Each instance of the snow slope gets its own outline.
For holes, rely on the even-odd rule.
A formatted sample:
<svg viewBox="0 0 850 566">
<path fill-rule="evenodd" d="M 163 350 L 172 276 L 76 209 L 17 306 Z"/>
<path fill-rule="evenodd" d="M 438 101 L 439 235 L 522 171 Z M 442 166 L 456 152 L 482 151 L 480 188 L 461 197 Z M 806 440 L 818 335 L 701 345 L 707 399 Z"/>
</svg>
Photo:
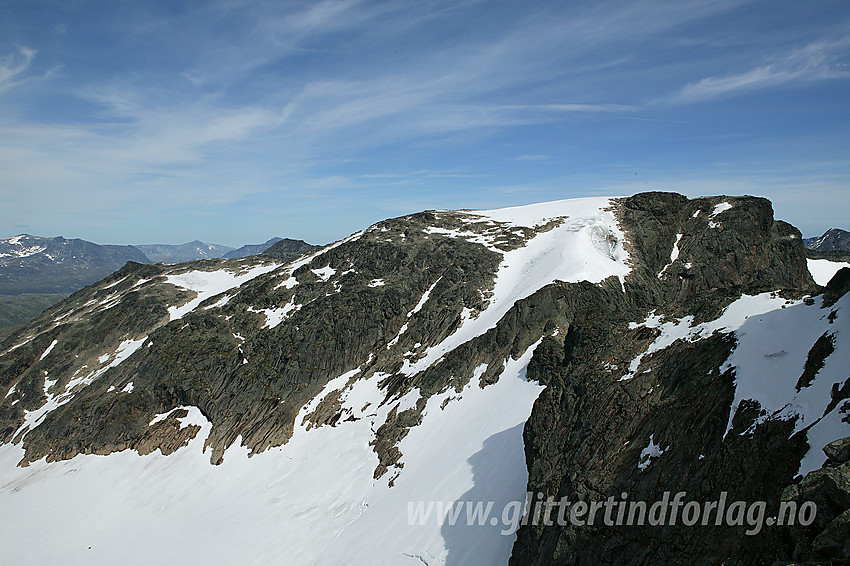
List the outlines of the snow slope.
<svg viewBox="0 0 850 566">
<path fill-rule="evenodd" d="M 2 541 L 4 562 L 88 564 L 242 564 L 417 564 L 410 556 L 480 558 L 479 564 L 506 563 L 514 537 L 500 534 L 505 526 L 481 528 L 471 533 L 464 523 L 449 529 L 438 524 L 408 525 L 407 502 L 482 498 L 497 502 L 497 509 L 510 500 L 523 500 L 527 478 L 520 430 L 541 387 L 525 380 L 524 371 L 533 347 L 520 360 L 511 361 L 499 382 L 483 389 L 471 382 L 460 394 L 461 398 L 440 409 L 440 403 L 454 391 L 430 399 L 422 425 L 413 429 L 400 447 L 406 456 L 404 472 L 393 487 L 371 478 L 378 459 L 369 445 L 375 420 L 386 416 L 387 406 L 375 418 L 307 430 L 300 425 L 288 444 L 250 457 L 238 441 L 227 451 L 221 466 L 211 466 L 202 445 L 212 426 L 193 406 L 183 424 L 200 424 L 203 429 L 188 446 L 165 458 L 159 452 L 143 457 L 131 450 L 106 456 L 80 455 L 69 461 L 46 463 L 42 460 L 22 469 L 14 466 L 23 453 L 17 445 L 0 446 Z M 56 528 L 35 528 L 47 519 Z M 370 388 L 365 381 L 355 386 Z"/>
<path fill-rule="evenodd" d="M 846 262 L 838 262 L 822 259 L 807 259 L 808 269 L 816 283 L 825 287 L 829 281 L 835 274 L 839 270 L 844 267 L 850 267 L 850 263 Z"/>
<path fill-rule="evenodd" d="M 801 464 L 800 473 L 805 474 L 820 467 L 826 460 L 821 448 L 832 441 L 850 435 L 850 424 L 842 421 L 840 411 L 841 403 L 828 414 L 824 415 L 835 383 L 840 388 L 849 379 L 847 369 L 850 365 L 850 295 L 846 295 L 830 308 L 821 308 L 822 297 L 810 306 L 801 301 L 765 312 L 754 312 L 736 331 L 737 346 L 726 364 L 735 368 L 736 392 L 727 428 L 727 434 L 735 410 L 742 399 L 755 399 L 767 413 L 764 417 L 795 419 L 795 432 L 809 427 L 808 436 L 811 447 Z M 826 358 L 824 365 L 810 385 L 797 391 L 796 387 L 803 372 L 810 349 L 821 335 L 833 336 L 835 351 Z"/>
<path fill-rule="evenodd" d="M 181 288 L 197 292 L 197 296 L 183 305 L 168 307 L 171 320 L 179 319 L 196 308 L 199 304 L 208 298 L 230 290 L 265 273 L 272 271 L 277 268 L 280 264 L 269 264 L 256 266 L 239 272 L 235 272 L 225 269 L 210 271 L 195 270 L 176 275 L 170 275 L 166 277 L 166 282 Z"/>
<path fill-rule="evenodd" d="M 654 353 L 667 348 L 679 340 L 694 342 L 718 333 L 734 332 L 737 347 L 719 370 L 735 369 L 735 397 L 728 419 L 726 434 L 731 429 L 733 417 L 741 401 L 749 399 L 757 401 L 765 411 L 759 422 L 768 418 L 795 419 L 795 432 L 807 428 L 811 448 L 799 467 L 802 475 L 824 464 L 825 456 L 821 449 L 831 441 L 850 435 L 850 424 L 841 421 L 840 404 L 824 417 L 834 384 L 840 388 L 849 379 L 846 368 L 850 367 L 850 295 L 846 295 L 830 308 L 821 308 L 823 298 L 819 297 L 810 306 L 804 301 L 793 301 L 782 298 L 776 293 L 763 293 L 755 296 L 744 295 L 729 305 L 718 319 L 695 325 L 691 316 L 665 322 L 653 312 L 641 323 L 631 323 L 630 328 L 644 327 L 659 329 L 660 333 L 650 345 L 633 359 L 621 381 L 632 379 L 642 370 L 642 362 Z M 833 337 L 835 349 L 810 384 L 798 391 L 796 387 L 803 372 L 809 352 L 819 337 L 826 334 Z"/>
</svg>

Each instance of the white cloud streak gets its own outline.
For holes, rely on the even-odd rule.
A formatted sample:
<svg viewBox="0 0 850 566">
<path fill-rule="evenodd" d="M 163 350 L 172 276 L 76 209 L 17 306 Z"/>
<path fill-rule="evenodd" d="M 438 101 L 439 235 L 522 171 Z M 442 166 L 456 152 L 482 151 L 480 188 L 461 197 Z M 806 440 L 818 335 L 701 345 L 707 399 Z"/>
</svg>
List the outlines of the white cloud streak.
<svg viewBox="0 0 850 566">
<path fill-rule="evenodd" d="M 37 53 L 35 50 L 25 47 L 19 47 L 16 54 L 9 54 L 0 61 L 0 93 L 8 90 L 16 86 L 22 82 L 21 76 L 25 73 L 30 66 Z"/>
<path fill-rule="evenodd" d="M 536 154 L 524 154 L 513 158 L 513 160 L 518 161 L 541 162 L 546 162 L 552 160 L 552 156 L 548 155 Z"/>
<path fill-rule="evenodd" d="M 821 80 L 850 77 L 850 71 L 844 66 L 840 66 L 837 60 L 850 41 L 843 39 L 839 40 L 814 42 L 801 49 L 796 49 L 773 62 L 740 73 L 723 76 L 715 76 L 704 78 L 696 82 L 687 84 L 671 101 L 675 102 L 694 102 L 736 95 L 748 92 L 787 85 L 803 84 Z"/>
</svg>

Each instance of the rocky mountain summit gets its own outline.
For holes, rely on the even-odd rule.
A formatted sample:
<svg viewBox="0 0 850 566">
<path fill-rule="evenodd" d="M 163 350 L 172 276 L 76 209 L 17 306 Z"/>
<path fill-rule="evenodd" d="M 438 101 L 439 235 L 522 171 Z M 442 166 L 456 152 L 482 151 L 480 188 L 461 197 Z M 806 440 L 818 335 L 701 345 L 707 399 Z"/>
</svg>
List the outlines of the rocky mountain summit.
<svg viewBox="0 0 850 566">
<path fill-rule="evenodd" d="M 262 245 L 264 248 L 260 253 L 265 256 L 271 257 L 283 262 L 288 262 L 296 259 L 303 255 L 319 250 L 320 246 L 313 245 L 301 240 L 286 238 L 275 238 L 268 241 L 277 240 L 268 246 Z"/>
<path fill-rule="evenodd" d="M 268 563 L 285 547 L 292 563 L 559 564 L 760 564 L 845 557 L 848 463 L 839 439 L 850 436 L 849 268 L 821 263 L 813 281 L 799 230 L 775 218 L 769 201 L 752 197 L 687 198 L 673 193 L 647 193 L 625 198 L 580 199 L 490 211 L 428 211 L 381 222 L 324 248 L 289 250 L 294 244 L 279 241 L 260 256 L 169 265 L 132 264 L 68 297 L 0 345 L 0 507 L 19 519 L 34 516 L 36 503 L 50 501 L 53 519 L 66 527 L 36 544 L 25 520 L 0 536 L 13 557 L 152 558 L 150 546 L 129 533 L 156 525 L 192 525 L 192 557 L 217 562 Z M 747 525 L 633 526 L 526 524 L 506 530 L 502 510 L 531 493 L 555 499 L 602 501 L 611 496 L 656 501 L 667 491 L 686 491 L 691 499 L 765 501 L 770 517 L 783 499 L 811 497 L 819 501 L 819 521 L 805 529 L 776 527 L 747 535 Z M 411 502 L 493 502 L 493 521 L 410 523 Z M 157 551 L 180 556 L 187 546 L 182 526 L 157 530 Z M 98 515 L 98 527 L 78 518 L 81 506 Z"/>
<path fill-rule="evenodd" d="M 247 244 L 226 253 L 222 257 L 230 259 L 241 258 L 260 254 L 264 252 L 269 248 L 284 239 L 279 237 L 274 237 L 261 244 Z M 304 242 L 298 241 L 304 244 L 308 247 L 312 247 Z M 290 240 L 291 242 L 295 242 L 297 240 Z"/>
<path fill-rule="evenodd" d="M 807 249 L 817 252 L 826 252 L 839 251 L 850 252 L 850 232 L 836 228 L 831 228 L 825 232 L 822 236 L 815 238 L 809 238 L 804 241 Z"/>
<path fill-rule="evenodd" d="M 808 258 L 815 260 L 835 262 L 842 262 L 850 265 L 850 232 L 841 229 L 833 228 L 824 233 L 821 237 L 815 238 L 810 238 L 805 240 L 806 250 L 806 254 Z"/>
</svg>

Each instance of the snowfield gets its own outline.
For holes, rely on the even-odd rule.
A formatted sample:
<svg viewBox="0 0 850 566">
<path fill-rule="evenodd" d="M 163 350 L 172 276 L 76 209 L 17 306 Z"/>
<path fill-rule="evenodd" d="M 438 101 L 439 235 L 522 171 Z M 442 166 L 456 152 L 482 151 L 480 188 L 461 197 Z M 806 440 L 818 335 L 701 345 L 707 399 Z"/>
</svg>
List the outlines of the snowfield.
<svg viewBox="0 0 850 566">
<path fill-rule="evenodd" d="M 471 381 L 443 410 L 439 404 L 454 391 L 430 398 L 422 424 L 414 428 L 401 444 L 405 465 L 393 488 L 371 476 L 379 460 L 370 446 L 374 418 L 306 430 L 300 423 L 288 444 L 250 457 L 238 441 L 226 451 L 222 465 L 212 466 L 202 446 L 212 427 L 194 406 L 180 425 L 198 424 L 203 428 L 188 446 L 165 458 L 158 452 L 142 457 L 132 450 L 104 456 L 80 455 L 68 461 L 47 463 L 43 460 L 24 468 L 14 467 L 24 453 L 18 445 L 0 445 L 2 540 L 4 562 L 82 564 L 285 564 L 417 564 L 413 556 L 435 557 L 445 563 L 506 563 L 515 536 L 500 534 L 506 526 L 470 528 L 461 520 L 454 526 L 408 524 L 408 501 L 494 500 L 498 514 L 509 500 L 524 500 L 527 479 L 521 429 L 541 388 L 525 380 L 524 371 L 534 347 L 519 360 L 510 362 L 498 383 L 483 389 Z M 57 528 L 33 528 L 48 521 Z M 370 384 L 360 381 L 354 386 L 369 389 Z M 388 406 L 377 417 L 386 417 Z"/>
<path fill-rule="evenodd" d="M 166 282 L 183 289 L 194 291 L 198 294 L 195 298 L 180 306 L 172 306 L 168 309 L 171 320 L 179 319 L 196 308 L 199 304 L 208 298 L 228 291 L 263 274 L 270 272 L 280 266 L 279 264 L 267 264 L 253 267 L 239 272 L 223 269 L 212 271 L 204 271 L 196 270 L 176 275 L 170 275 L 166 276 Z"/>
<path fill-rule="evenodd" d="M 619 381 L 632 379 L 640 372 L 642 361 L 652 354 L 670 346 L 678 340 L 693 342 L 706 338 L 717 332 L 734 332 L 737 347 L 719 370 L 735 369 L 735 397 L 728 419 L 726 434 L 731 429 L 733 417 L 741 401 L 749 399 L 757 401 L 765 412 L 760 422 L 768 418 L 794 419 L 796 432 L 807 428 L 811 447 L 801 464 L 800 471 L 803 475 L 822 466 L 826 459 L 821 449 L 831 441 L 850 435 L 850 424 L 841 421 L 840 404 L 825 416 L 834 384 L 839 388 L 849 379 L 846 370 L 850 364 L 850 295 L 846 295 L 833 306 L 823 310 L 821 296 L 812 304 L 784 299 L 776 293 L 763 293 L 755 296 L 744 295 L 729 305 L 718 319 L 693 326 L 691 316 L 661 323 L 661 317 L 651 312 L 643 323 L 631 323 L 630 328 L 644 327 L 659 329 L 660 333 L 648 347 L 631 361 L 627 372 Z M 833 336 L 835 349 L 811 383 L 797 391 L 798 381 L 803 373 L 809 351 L 821 335 Z"/>
<path fill-rule="evenodd" d="M 844 267 L 850 267 L 850 263 L 846 262 L 838 262 L 822 259 L 807 259 L 808 268 L 813 278 L 818 285 L 825 286 L 837 272 Z"/>
<path fill-rule="evenodd" d="M 822 466 L 826 459 L 822 449 L 829 442 L 850 435 L 850 424 L 842 421 L 840 412 L 841 402 L 829 414 L 824 414 L 831 397 L 832 386 L 837 384 L 839 388 L 849 379 L 847 369 L 850 365 L 850 295 L 846 295 L 832 307 L 821 308 L 823 298 L 818 298 L 812 306 L 799 301 L 765 312 L 754 312 L 736 330 L 737 347 L 722 369 L 733 366 L 736 377 L 736 392 L 727 427 L 727 435 L 736 408 L 741 400 L 750 399 L 758 401 L 769 417 L 795 420 L 795 432 L 808 427 L 810 449 L 801 464 L 799 473 L 803 475 Z M 797 391 L 796 387 L 803 372 L 810 349 L 821 335 L 833 336 L 835 351 L 826 358 L 824 365 L 809 385 Z"/>
</svg>

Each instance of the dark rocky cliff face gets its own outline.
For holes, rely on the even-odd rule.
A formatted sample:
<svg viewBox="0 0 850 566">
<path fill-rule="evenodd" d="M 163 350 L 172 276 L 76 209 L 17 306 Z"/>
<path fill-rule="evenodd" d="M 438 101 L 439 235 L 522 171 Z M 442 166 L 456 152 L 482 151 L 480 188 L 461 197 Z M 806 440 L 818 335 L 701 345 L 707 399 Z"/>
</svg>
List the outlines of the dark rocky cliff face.
<svg viewBox="0 0 850 566">
<path fill-rule="evenodd" d="M 727 422 L 736 400 L 735 369 L 725 364 L 737 346 L 732 332 L 710 331 L 656 346 L 663 331 L 649 317 L 705 329 L 743 294 L 777 293 L 790 302 L 820 291 L 809 276 L 800 232 L 774 218 L 769 201 L 750 197 L 687 198 L 671 193 L 646 193 L 618 201 L 613 208 L 627 240 L 610 233 L 600 239 L 628 250 L 631 270 L 623 282 L 612 276 L 600 282 L 551 283 L 515 303 L 488 329 L 431 360 L 429 352 L 469 320 L 488 310 L 502 255 L 568 220 L 559 217 L 535 228 L 518 228 L 463 212 L 426 212 L 383 222 L 288 265 L 269 248 L 265 255 L 241 260 L 208 260 L 173 266 L 130 264 L 107 279 L 76 293 L 0 344 L 0 391 L 9 391 L 0 403 L 0 442 L 22 443 L 26 451 L 21 466 L 45 457 L 48 461 L 125 450 L 174 452 L 193 438 L 201 427 L 179 427 L 177 412 L 152 424 L 154 417 L 181 406 L 197 406 L 214 427 L 206 441 L 214 464 L 237 438 L 254 453 L 288 442 L 300 410 L 334 378 L 351 371 L 351 381 L 378 376 L 383 404 L 419 389 L 416 405 L 390 414 L 371 440 L 379 462 L 373 476 L 395 478 L 405 463 L 398 444 L 420 421 L 429 396 L 466 384 L 483 363 L 482 386 L 498 381 L 506 363 L 540 341 L 528 367 L 528 376 L 544 385 L 524 432 L 530 491 L 556 498 L 600 500 L 627 492 L 630 499 L 655 500 L 665 491 L 687 491 L 691 499 L 714 500 L 722 490 L 733 500 L 778 502 L 784 489 L 795 484 L 799 463 L 809 448 L 806 430 L 796 431 L 794 419 L 774 418 L 755 402 L 738 405 L 727 434 Z M 800 555 L 792 540 L 807 540 L 804 535 L 774 531 L 750 537 L 735 527 L 582 527 L 530 525 L 519 528 L 512 564 L 743 564 L 766 564 Z M 306 418 L 311 426 L 331 426 L 357 417 L 342 407 L 339 390 L 328 394 Z M 198 279 L 233 281 L 208 292 L 192 289 Z M 647 440 L 663 448 L 663 453 L 642 467 Z M 847 387 L 835 391 L 831 411 L 844 411 Z M 839 285 L 831 291 L 835 303 L 847 289 Z M 463 232 L 464 237 L 444 237 L 448 231 Z"/>
<path fill-rule="evenodd" d="M 529 376 L 549 385 L 537 401 L 525 431 L 530 491 L 573 501 L 604 501 L 610 496 L 652 502 L 661 500 L 664 492 L 687 491 L 689 501 L 717 501 L 725 491 L 729 501 L 768 501 L 768 516 L 775 516 L 783 489 L 794 482 L 801 457 L 809 450 L 805 433 L 794 434 L 793 420 L 768 419 L 752 429 L 760 414 L 758 406 L 740 406 L 726 435 L 727 422 L 734 395 L 734 369 L 721 367 L 736 346 L 732 334 L 718 334 L 691 344 L 681 340 L 642 361 L 640 373 L 626 381 L 615 381 L 641 344 L 652 338 L 645 328 L 629 330 L 627 325 L 649 309 L 671 318 L 692 314 L 697 321 L 714 319 L 733 297 L 776 289 L 793 298 L 813 291 L 799 233 L 788 224 L 774 221 L 769 203 L 759 199 L 735 200 L 735 206 L 724 214 L 722 229 L 711 229 L 704 221 L 708 201 L 689 201 L 673 195 L 649 194 L 626 200 L 620 214 L 637 259 L 626 297 L 606 305 L 593 305 L 571 316 L 570 330 L 564 339 L 546 338 L 528 368 Z M 768 564 L 807 555 L 794 552 L 789 533 L 766 530 L 754 536 L 744 534 L 748 527 L 625 526 L 610 528 L 598 522 L 595 527 L 529 525 L 521 527 L 510 564 Z M 676 233 L 681 233 L 679 261 L 657 278 Z M 664 449 L 662 455 L 643 470 L 639 464 L 648 439 Z M 849 395 L 843 393 L 836 398 L 836 404 Z"/>
</svg>

